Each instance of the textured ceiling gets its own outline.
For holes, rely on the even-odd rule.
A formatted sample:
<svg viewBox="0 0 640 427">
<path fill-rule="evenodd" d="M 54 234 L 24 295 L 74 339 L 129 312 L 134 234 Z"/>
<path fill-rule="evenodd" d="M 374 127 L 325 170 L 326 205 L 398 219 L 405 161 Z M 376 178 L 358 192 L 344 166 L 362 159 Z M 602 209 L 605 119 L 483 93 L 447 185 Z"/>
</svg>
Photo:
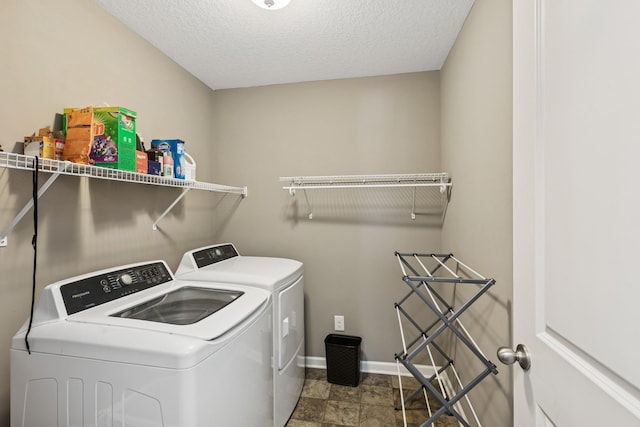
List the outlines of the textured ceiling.
<svg viewBox="0 0 640 427">
<path fill-rule="evenodd" d="M 474 0 L 292 0 L 286 8 L 275 11 L 261 9 L 248 0 L 94 0 L 106 10 L 211 88 L 216 89 L 257 86 L 284 83 L 383 75 L 441 69 Z"/>
</svg>

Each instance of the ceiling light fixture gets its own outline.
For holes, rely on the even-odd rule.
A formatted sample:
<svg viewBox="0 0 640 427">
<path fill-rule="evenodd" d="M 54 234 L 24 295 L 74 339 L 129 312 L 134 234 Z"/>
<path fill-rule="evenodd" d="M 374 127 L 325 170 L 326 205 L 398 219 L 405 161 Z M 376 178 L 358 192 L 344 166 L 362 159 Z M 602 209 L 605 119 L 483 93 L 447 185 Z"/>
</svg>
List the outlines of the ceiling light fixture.
<svg viewBox="0 0 640 427">
<path fill-rule="evenodd" d="M 275 10 L 283 8 L 289 4 L 291 0 L 252 0 L 256 5 L 264 9 L 271 10 Z"/>
</svg>

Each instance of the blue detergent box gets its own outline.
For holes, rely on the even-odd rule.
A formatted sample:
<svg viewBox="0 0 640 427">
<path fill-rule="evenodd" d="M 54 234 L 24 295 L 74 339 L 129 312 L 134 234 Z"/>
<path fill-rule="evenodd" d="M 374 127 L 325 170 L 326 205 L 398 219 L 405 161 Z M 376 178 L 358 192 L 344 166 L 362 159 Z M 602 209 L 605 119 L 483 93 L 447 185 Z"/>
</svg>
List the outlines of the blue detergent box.
<svg viewBox="0 0 640 427">
<path fill-rule="evenodd" d="M 184 141 L 177 139 L 153 139 L 151 142 L 152 149 L 156 147 L 158 151 L 165 153 L 166 152 L 170 152 L 174 163 L 174 177 L 180 179 L 185 179 L 185 172 Z"/>
</svg>

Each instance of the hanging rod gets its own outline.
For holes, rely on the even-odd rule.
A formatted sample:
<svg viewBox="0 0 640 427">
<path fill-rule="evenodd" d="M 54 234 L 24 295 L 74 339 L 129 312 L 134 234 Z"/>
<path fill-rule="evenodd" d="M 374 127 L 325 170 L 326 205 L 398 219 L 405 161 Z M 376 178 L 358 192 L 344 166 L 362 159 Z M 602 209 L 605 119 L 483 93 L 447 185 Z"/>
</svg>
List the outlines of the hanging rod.
<svg viewBox="0 0 640 427">
<path fill-rule="evenodd" d="M 352 175 L 318 176 L 280 177 L 280 182 L 289 182 L 289 186 L 284 186 L 283 189 L 288 190 L 294 196 L 296 189 L 331 189 L 376 188 L 398 188 L 407 187 L 411 188 L 420 187 L 441 187 L 441 192 L 446 191 L 446 187 L 451 186 L 451 181 L 448 173 L 428 173 L 426 174 L 395 174 L 373 175 Z"/>
<path fill-rule="evenodd" d="M 451 184 L 451 179 L 447 173 L 423 173 L 421 174 L 395 174 L 359 175 L 314 176 L 280 177 L 280 182 L 288 182 L 290 185 L 281 187 L 288 191 L 291 196 L 295 196 L 297 190 L 302 190 L 309 210 L 308 218 L 312 219 L 313 215 L 306 190 L 327 189 L 403 188 L 413 188 L 411 219 L 416 220 L 416 189 L 422 187 L 438 187 L 440 192 L 445 197 Z"/>
</svg>

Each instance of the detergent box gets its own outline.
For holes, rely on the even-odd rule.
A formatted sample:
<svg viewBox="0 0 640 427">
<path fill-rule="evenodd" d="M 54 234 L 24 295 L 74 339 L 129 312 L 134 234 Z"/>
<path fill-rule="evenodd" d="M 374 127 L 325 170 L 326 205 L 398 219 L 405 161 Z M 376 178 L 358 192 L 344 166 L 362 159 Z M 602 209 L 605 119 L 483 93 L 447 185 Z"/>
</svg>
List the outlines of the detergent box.
<svg viewBox="0 0 640 427">
<path fill-rule="evenodd" d="M 91 162 L 97 166 L 112 168 L 129 171 L 136 171 L 136 121 L 137 113 L 125 108 L 116 106 L 110 107 L 93 107 L 93 115 L 93 142 L 90 155 Z M 65 118 L 72 108 L 65 108 Z"/>
<path fill-rule="evenodd" d="M 138 173 L 147 174 L 148 172 L 148 158 L 146 152 L 142 151 L 136 151 L 136 170 Z"/>
<path fill-rule="evenodd" d="M 161 152 L 171 152 L 171 157 L 173 158 L 174 166 L 174 177 L 180 179 L 185 179 L 185 159 L 184 155 L 185 145 L 184 141 L 177 139 L 153 139 L 151 142 L 151 147 L 156 149 Z"/>
</svg>

